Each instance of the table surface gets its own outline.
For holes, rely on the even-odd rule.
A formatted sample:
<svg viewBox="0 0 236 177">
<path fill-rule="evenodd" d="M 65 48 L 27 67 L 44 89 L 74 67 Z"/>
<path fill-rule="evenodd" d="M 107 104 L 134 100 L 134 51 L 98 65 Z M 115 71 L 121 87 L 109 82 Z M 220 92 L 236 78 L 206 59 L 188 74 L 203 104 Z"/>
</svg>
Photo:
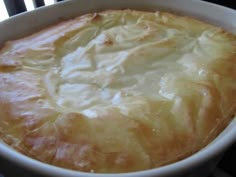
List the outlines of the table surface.
<svg viewBox="0 0 236 177">
<path fill-rule="evenodd" d="M 213 174 L 208 177 L 235 177 L 236 175 L 236 142 L 235 144 L 231 146 L 227 152 L 225 154 L 217 167 L 217 168 L 213 173 Z M 21 169 L 15 167 L 14 164 L 9 164 L 3 163 L 6 161 L 2 158 L 0 158 L 0 177 L 4 176 L 5 177 L 16 177 L 20 176 L 24 177 L 31 176 L 37 177 L 38 176 L 34 174 L 30 174 Z M 226 6 L 231 8 L 236 9 L 236 4 L 234 0 L 204 0 L 206 1 L 215 3 Z"/>
</svg>

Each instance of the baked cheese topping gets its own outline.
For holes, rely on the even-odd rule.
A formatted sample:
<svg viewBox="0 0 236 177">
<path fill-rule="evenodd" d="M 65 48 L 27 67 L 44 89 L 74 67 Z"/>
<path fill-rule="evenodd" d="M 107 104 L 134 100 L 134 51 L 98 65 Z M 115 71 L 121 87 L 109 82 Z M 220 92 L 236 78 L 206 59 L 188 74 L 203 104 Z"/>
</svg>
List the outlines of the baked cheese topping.
<svg viewBox="0 0 236 177">
<path fill-rule="evenodd" d="M 22 153 L 43 162 L 66 168 L 82 171 L 101 173 L 112 173 L 136 171 L 158 167 L 183 159 L 204 147 L 217 136 L 230 121 L 236 112 L 236 37 L 219 28 L 191 18 L 179 16 L 163 12 L 147 12 L 131 10 L 110 10 L 105 12 L 84 15 L 58 24 L 21 39 L 7 42 L 0 52 L 0 136 L 3 141 Z"/>
</svg>

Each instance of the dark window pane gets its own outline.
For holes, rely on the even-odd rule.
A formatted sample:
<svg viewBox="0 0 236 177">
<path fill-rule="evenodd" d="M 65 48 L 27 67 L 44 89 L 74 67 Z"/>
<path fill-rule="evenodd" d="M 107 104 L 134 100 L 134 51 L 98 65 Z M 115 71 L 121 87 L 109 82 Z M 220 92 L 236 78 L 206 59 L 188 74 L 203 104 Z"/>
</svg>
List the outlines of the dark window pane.
<svg viewBox="0 0 236 177">
<path fill-rule="evenodd" d="M 33 0 L 33 1 L 35 8 L 38 7 L 44 6 L 45 4 L 44 0 Z"/>
<path fill-rule="evenodd" d="M 6 5 L 9 16 L 15 15 L 22 12 L 26 11 L 26 7 L 24 1 L 25 0 L 4 0 L 5 5 Z"/>
</svg>

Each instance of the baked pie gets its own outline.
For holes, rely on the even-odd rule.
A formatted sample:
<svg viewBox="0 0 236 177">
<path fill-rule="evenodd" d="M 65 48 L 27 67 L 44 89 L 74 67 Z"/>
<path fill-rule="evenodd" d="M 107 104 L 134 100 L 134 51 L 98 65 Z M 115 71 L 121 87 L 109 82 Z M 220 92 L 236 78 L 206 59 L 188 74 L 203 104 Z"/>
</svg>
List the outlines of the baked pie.
<svg viewBox="0 0 236 177">
<path fill-rule="evenodd" d="M 147 12 L 126 9 L 128 10 L 109 10 L 98 13 L 92 13 L 59 23 L 23 38 L 6 42 L 0 51 L 0 137 L 2 141 L 25 155 L 46 163 L 61 167 L 80 171 L 100 173 L 115 173 L 137 171 L 159 167 L 183 159 L 200 150 L 214 139 L 227 125 L 233 118 L 236 112 L 236 36 L 227 32 L 222 29 L 189 17 L 181 16 L 165 12 Z"/>
</svg>

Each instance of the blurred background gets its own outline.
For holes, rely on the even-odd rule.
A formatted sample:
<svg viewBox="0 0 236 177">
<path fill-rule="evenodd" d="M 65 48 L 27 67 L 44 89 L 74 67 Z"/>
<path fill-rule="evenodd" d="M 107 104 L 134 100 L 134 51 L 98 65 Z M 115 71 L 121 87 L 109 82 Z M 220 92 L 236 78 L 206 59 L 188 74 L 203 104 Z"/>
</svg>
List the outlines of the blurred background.
<svg viewBox="0 0 236 177">
<path fill-rule="evenodd" d="M 10 17 L 8 16 L 10 15 L 8 14 L 12 15 L 11 12 L 9 14 L 8 13 L 7 9 L 5 5 L 5 3 L 8 4 L 13 0 L 0 0 L 0 21 L 4 20 Z M 24 9 L 22 11 L 26 10 L 29 11 L 33 10 L 38 6 L 40 6 L 40 5 L 37 5 L 37 3 L 38 2 L 33 0 L 21 0 L 24 2 L 25 4 L 25 10 L 24 7 L 20 9 Z M 43 0 L 45 1 L 41 1 L 41 2 L 41 7 L 42 6 L 45 5 L 50 5 L 56 3 L 56 1 L 54 0 Z M 17 1 L 16 2 L 18 1 L 18 3 L 23 3 L 19 1 L 22 1 L 20 0 L 15 0 Z M 40 4 L 40 3 L 38 3 L 38 4 Z M 38 1 L 39 2 L 40 2 L 40 1 Z"/>
</svg>

